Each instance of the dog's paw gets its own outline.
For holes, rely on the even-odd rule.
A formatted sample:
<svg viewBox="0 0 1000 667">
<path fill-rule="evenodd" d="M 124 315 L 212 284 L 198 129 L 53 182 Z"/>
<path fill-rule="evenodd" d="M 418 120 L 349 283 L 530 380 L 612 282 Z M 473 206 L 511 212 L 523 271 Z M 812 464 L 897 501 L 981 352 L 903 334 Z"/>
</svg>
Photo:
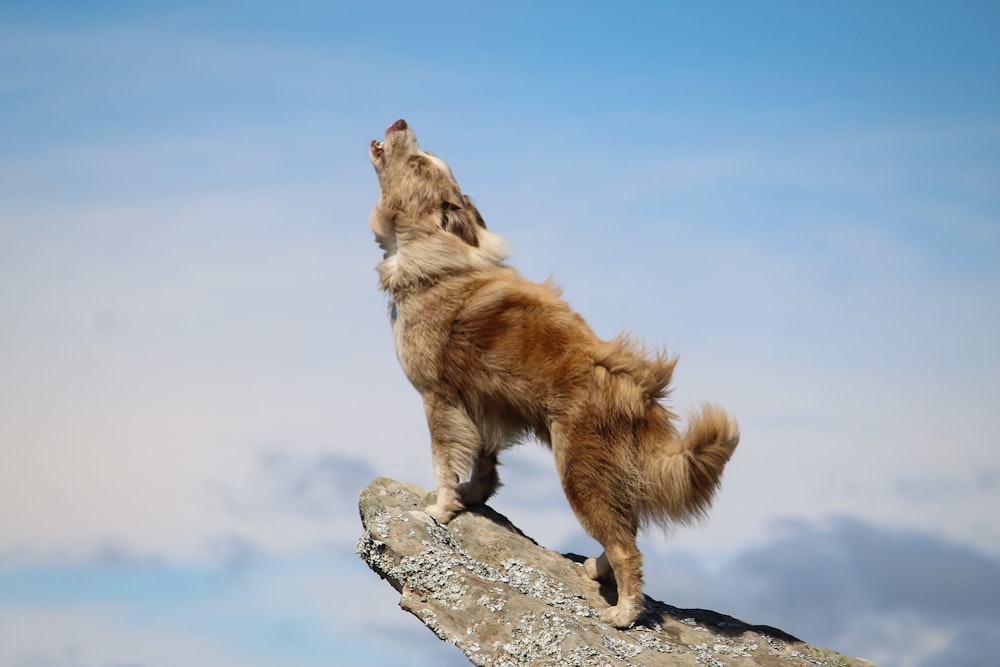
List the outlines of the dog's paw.
<svg viewBox="0 0 1000 667">
<path fill-rule="evenodd" d="M 440 524 L 445 525 L 447 524 L 464 508 L 460 507 L 442 507 L 437 504 L 434 504 L 427 507 L 425 511 Z"/>
<path fill-rule="evenodd" d="M 619 604 L 608 608 L 603 611 L 601 615 L 601 621 L 619 629 L 625 629 L 634 624 L 641 614 L 642 608 L 639 606 L 631 604 L 619 603 Z"/>
<path fill-rule="evenodd" d="M 612 569 L 604 554 L 598 558 L 588 558 L 584 561 L 583 566 L 586 574 L 590 579 L 598 581 L 608 580 L 612 574 Z"/>
<path fill-rule="evenodd" d="M 441 493 L 440 490 L 433 490 L 425 496 L 426 507 L 424 511 L 442 525 L 449 523 L 456 515 L 465 510 L 465 505 L 457 498 L 455 493 Z"/>
</svg>

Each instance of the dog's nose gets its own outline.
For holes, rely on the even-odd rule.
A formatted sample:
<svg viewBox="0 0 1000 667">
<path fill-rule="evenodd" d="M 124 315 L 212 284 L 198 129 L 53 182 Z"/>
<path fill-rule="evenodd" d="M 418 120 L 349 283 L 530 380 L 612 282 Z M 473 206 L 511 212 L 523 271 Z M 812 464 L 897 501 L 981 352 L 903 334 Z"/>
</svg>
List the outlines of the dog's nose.
<svg viewBox="0 0 1000 667">
<path fill-rule="evenodd" d="M 402 131 L 406 130 L 408 126 L 406 121 L 403 119 L 399 119 L 388 128 L 387 132 L 391 133 L 392 132 Z"/>
</svg>

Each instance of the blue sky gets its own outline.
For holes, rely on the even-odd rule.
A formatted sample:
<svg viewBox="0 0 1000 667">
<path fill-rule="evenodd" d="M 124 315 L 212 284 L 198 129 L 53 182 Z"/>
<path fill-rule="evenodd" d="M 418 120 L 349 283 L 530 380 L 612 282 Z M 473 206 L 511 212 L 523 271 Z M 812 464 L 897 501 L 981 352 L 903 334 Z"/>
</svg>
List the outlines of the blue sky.
<svg viewBox="0 0 1000 667">
<path fill-rule="evenodd" d="M 357 491 L 379 474 L 430 487 L 430 458 L 419 400 L 398 369 L 373 268 L 380 256 L 366 223 L 378 191 L 366 146 L 399 116 L 411 121 L 424 147 L 444 157 L 528 278 L 554 277 L 572 304 L 606 337 L 625 329 L 681 355 L 674 400 L 681 411 L 702 400 L 719 401 L 739 417 L 744 435 L 708 523 L 646 538 L 648 594 L 679 606 L 710 607 L 891 666 L 978 665 L 996 652 L 1000 571 L 1000 446 L 993 421 L 1000 390 L 1000 43 L 1000 11 L 991 3 L 504 3 L 172 3 L 0 4 L 0 666 L 261 665 L 463 664 L 460 656 L 396 607 L 396 595 L 355 557 Z M 547 547 L 595 551 L 567 510 L 546 451 L 529 445 L 507 453 L 497 507 Z"/>
</svg>

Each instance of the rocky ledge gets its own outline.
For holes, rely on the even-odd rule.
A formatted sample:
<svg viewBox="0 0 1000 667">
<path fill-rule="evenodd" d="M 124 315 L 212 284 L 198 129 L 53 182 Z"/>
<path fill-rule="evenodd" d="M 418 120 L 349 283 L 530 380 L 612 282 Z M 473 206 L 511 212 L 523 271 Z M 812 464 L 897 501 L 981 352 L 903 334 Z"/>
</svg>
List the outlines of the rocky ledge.
<svg viewBox="0 0 1000 667">
<path fill-rule="evenodd" d="M 487 505 L 459 514 L 448 526 L 441 526 L 422 510 L 430 503 L 426 490 L 380 477 L 362 491 L 359 505 L 364 531 L 356 548 L 363 561 L 401 593 L 400 606 L 418 618 L 442 639 L 457 646 L 474 665 L 511 667 L 529 665 L 607 666 L 611 665 L 747 667 L 873 666 L 870 662 L 809 645 L 775 628 L 752 625 L 719 613 L 697 609 L 681 609 L 647 598 L 647 611 L 638 624 L 622 631 L 600 622 L 600 612 L 615 600 L 615 586 L 592 581 L 583 572 L 581 556 L 565 555 L 541 547 Z"/>
</svg>

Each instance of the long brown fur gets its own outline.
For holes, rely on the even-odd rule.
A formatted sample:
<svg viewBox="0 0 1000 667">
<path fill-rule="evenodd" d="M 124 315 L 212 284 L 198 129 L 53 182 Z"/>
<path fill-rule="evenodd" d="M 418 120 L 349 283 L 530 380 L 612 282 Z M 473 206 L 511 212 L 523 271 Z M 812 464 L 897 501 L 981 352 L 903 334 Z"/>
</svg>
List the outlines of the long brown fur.
<svg viewBox="0 0 1000 667">
<path fill-rule="evenodd" d="M 406 376 L 422 396 L 430 432 L 437 491 L 436 501 L 426 511 L 445 524 L 468 505 L 484 503 L 498 489 L 497 456 L 503 448 L 531 436 L 551 447 L 567 499 L 584 529 L 604 546 L 605 553 L 584 563 L 589 576 L 602 579 L 613 573 L 618 585 L 618 603 L 603 612 L 601 619 L 617 627 L 629 627 L 643 611 L 641 555 L 636 545 L 637 530 L 646 523 L 690 522 L 705 515 L 739 437 L 737 422 L 717 407 L 705 406 L 689 418 L 686 432 L 678 433 L 675 416 L 659 402 L 667 396 L 676 358 L 646 352 L 638 343 L 624 335 L 607 342 L 597 337 L 582 318 L 563 301 L 555 285 L 532 283 L 504 263 L 507 255 L 504 240 L 489 231 L 471 200 L 463 195 L 449 167 L 439 158 L 421 150 L 409 125 L 401 119 L 388 128 L 384 142 L 372 141 L 369 154 L 379 179 L 381 194 L 369 221 L 385 257 L 377 267 L 381 288 L 388 294 L 396 351 Z"/>
</svg>

